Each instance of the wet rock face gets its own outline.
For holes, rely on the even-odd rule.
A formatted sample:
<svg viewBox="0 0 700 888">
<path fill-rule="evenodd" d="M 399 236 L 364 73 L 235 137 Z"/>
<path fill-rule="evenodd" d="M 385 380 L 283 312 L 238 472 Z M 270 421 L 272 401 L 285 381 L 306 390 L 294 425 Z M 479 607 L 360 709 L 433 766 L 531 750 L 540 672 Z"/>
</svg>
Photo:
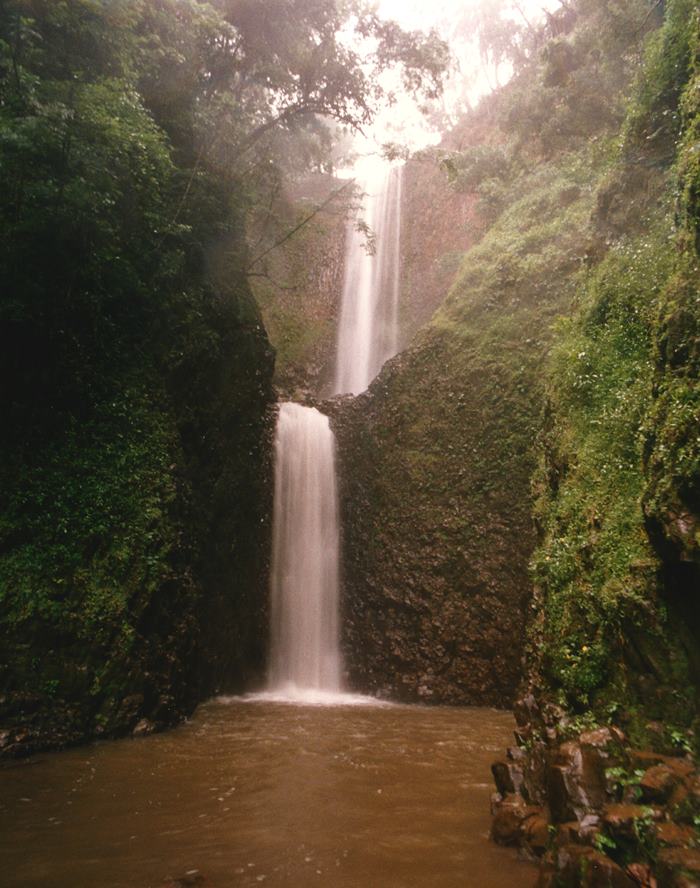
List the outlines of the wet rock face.
<svg viewBox="0 0 700 888">
<path fill-rule="evenodd" d="M 343 538 L 343 642 L 351 687 L 398 700 L 448 704 L 510 705 L 520 677 L 520 657 L 529 587 L 527 564 L 533 541 L 527 505 L 527 469 L 520 454 L 513 456 L 519 467 L 499 466 L 488 456 L 491 438 L 497 431 L 482 414 L 480 395 L 469 377 L 461 375 L 457 357 L 431 334 L 425 341 L 389 362 L 367 393 L 355 399 L 343 399 L 331 416 L 337 439 Z"/>
<path fill-rule="evenodd" d="M 557 877 L 551 884 L 579 885 L 583 888 L 638 888 L 638 882 L 634 880 L 619 866 L 604 854 L 592 848 L 574 844 L 570 844 L 562 847 L 558 853 Z"/>
<path fill-rule="evenodd" d="M 429 321 L 449 290 L 464 253 L 472 246 L 483 228 L 483 222 L 478 218 L 476 195 L 456 192 L 449 184 L 445 173 L 435 161 L 413 159 L 405 165 L 401 239 L 401 294 L 400 321 L 402 346 L 406 346 L 418 330 Z M 469 134 L 469 140 L 478 140 L 482 131 L 477 128 Z"/>
<path fill-rule="evenodd" d="M 343 288 L 347 227 L 346 217 L 351 208 L 352 196 L 349 179 L 346 183 L 327 175 L 317 174 L 304 179 L 280 197 L 275 206 L 276 223 L 271 227 L 268 213 L 253 223 L 250 234 L 252 254 L 262 254 L 271 244 L 285 236 L 299 221 L 312 215 L 315 208 L 326 206 L 300 228 L 296 235 L 268 253 L 256 267 L 256 275 L 250 279 L 254 294 L 261 308 L 267 333 L 277 353 L 274 381 L 281 400 L 303 401 L 329 391 L 334 377 L 337 332 Z"/>
<path fill-rule="evenodd" d="M 521 797 L 514 794 L 507 794 L 497 806 L 492 825 L 492 837 L 498 844 L 517 846 L 523 843 L 529 835 L 540 835 L 543 819 L 539 808 L 526 805 Z M 546 848 L 546 839 L 541 844 L 542 848 Z"/>
</svg>

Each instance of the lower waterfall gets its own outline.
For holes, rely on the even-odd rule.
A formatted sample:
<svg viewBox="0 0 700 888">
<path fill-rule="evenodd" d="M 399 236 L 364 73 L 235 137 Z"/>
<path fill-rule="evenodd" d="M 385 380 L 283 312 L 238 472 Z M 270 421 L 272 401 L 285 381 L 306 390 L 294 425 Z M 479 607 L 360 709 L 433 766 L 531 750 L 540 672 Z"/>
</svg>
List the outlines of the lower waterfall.
<svg viewBox="0 0 700 888">
<path fill-rule="evenodd" d="M 275 479 L 271 584 L 271 640 L 268 690 L 294 697 L 316 691 L 334 693 L 342 691 L 339 634 L 339 532 L 335 464 L 335 440 L 327 417 L 314 408 L 288 402 L 280 405 L 275 442 Z"/>
</svg>

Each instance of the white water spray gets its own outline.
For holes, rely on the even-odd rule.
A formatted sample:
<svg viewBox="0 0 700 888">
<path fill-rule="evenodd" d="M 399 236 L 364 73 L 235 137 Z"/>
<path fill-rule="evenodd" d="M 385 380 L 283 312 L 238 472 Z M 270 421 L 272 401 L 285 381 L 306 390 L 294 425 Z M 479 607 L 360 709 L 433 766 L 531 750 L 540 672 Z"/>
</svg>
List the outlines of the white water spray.
<svg viewBox="0 0 700 888">
<path fill-rule="evenodd" d="M 364 196 L 356 216 L 349 220 L 348 227 L 344 282 L 341 309 L 334 393 L 362 393 L 377 374 L 386 360 L 395 355 L 398 349 L 398 318 L 401 210 L 403 168 L 369 159 L 358 170 L 356 181 Z M 358 220 L 366 222 L 375 238 L 375 255 L 368 254 L 365 233 L 357 229 Z"/>
<path fill-rule="evenodd" d="M 341 663 L 338 620 L 339 602 L 339 535 L 335 464 L 335 439 L 327 418 L 316 409 L 284 402 L 280 407 L 275 444 L 275 478 L 271 591 L 271 651 L 268 689 L 284 696 L 301 699 L 318 692 L 333 694 L 341 691 Z"/>
</svg>

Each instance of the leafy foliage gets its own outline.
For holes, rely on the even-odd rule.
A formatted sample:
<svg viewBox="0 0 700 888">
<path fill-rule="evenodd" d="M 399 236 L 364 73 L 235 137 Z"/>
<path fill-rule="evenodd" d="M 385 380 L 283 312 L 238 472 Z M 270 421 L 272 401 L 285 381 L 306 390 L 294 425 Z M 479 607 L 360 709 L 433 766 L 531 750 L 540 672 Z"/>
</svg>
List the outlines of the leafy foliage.
<svg viewBox="0 0 700 888">
<path fill-rule="evenodd" d="M 534 628 L 535 649 L 540 648 L 540 668 L 548 686 L 560 693 L 568 706 L 601 714 L 613 712 L 642 743 L 645 723 L 651 718 L 687 729 L 695 714 L 689 687 L 698 677 L 696 651 L 698 627 L 689 596 L 696 583 L 698 462 L 697 447 L 697 218 L 685 209 L 689 194 L 681 184 L 680 211 L 674 212 L 668 196 L 648 204 L 644 218 L 611 226 L 608 209 L 616 200 L 645 207 L 643 196 L 656 193 L 649 170 L 662 181 L 687 183 L 689 141 L 693 140 L 697 109 L 687 104 L 694 87 L 690 63 L 697 40 L 697 19 L 683 0 L 668 5 L 665 26 L 651 38 L 622 133 L 616 171 L 607 181 L 598 198 L 598 226 L 610 238 L 604 258 L 583 285 L 576 315 L 560 327 L 549 371 L 549 405 L 536 486 L 542 541 L 533 561 L 541 620 Z"/>
</svg>

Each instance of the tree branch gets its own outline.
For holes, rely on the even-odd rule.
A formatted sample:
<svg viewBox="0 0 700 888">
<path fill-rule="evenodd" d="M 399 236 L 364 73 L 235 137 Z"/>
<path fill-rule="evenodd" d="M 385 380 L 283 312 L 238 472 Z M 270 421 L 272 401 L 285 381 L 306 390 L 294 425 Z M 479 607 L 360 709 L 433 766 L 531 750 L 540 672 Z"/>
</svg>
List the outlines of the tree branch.
<svg viewBox="0 0 700 888">
<path fill-rule="evenodd" d="M 639 34 L 646 25 L 653 12 L 661 5 L 662 0 L 656 0 L 649 9 L 647 13 L 642 21 L 635 31 L 635 35 Z"/>
<path fill-rule="evenodd" d="M 268 274 L 264 272 L 247 272 L 247 277 L 253 277 L 266 279 L 278 289 L 284 291 L 296 291 L 300 288 L 293 286 L 289 286 L 283 285 L 278 282 Z"/>
<path fill-rule="evenodd" d="M 250 270 L 274 250 L 281 246 L 292 237 L 345 191 L 356 183 L 353 179 L 331 193 L 328 198 L 282 237 L 266 250 L 254 259 L 246 268 L 246 274 L 250 274 Z"/>
</svg>

